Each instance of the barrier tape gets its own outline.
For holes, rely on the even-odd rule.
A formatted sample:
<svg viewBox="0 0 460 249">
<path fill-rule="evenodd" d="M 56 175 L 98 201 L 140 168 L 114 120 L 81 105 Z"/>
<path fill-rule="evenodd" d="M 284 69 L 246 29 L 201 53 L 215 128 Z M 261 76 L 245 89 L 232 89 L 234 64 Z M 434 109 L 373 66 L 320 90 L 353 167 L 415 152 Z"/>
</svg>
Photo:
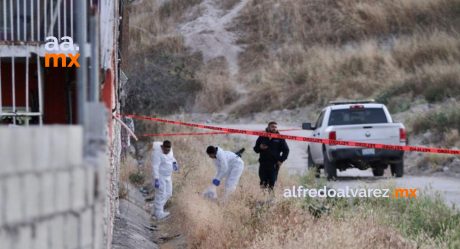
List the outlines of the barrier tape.
<svg viewBox="0 0 460 249">
<path fill-rule="evenodd" d="M 221 131 L 223 132 L 199 132 L 181 133 L 166 133 L 148 134 L 143 134 L 138 136 L 143 137 L 149 137 L 168 136 L 191 136 L 210 135 L 214 135 L 233 134 L 225 131 Z M 292 128 L 294 129 L 279 129 L 279 131 L 294 131 L 301 130 L 303 129 L 298 129 Z"/>
<path fill-rule="evenodd" d="M 227 134 L 231 134 L 227 132 L 193 132 L 191 133 L 168 133 L 150 134 L 144 134 L 139 136 L 144 137 L 148 137 L 165 136 L 193 136 L 198 135 L 196 136 L 203 135 L 212 135 Z"/>
<path fill-rule="evenodd" d="M 378 144 L 352 141 L 345 141 L 326 139 L 297 136 L 287 135 L 258 131 L 254 131 L 221 127 L 178 121 L 135 115 L 119 115 L 122 116 L 129 117 L 134 119 L 152 121 L 176 125 L 206 129 L 229 133 L 259 136 L 306 142 L 321 143 L 331 145 L 339 145 L 357 147 L 361 147 L 387 150 L 408 151 L 412 151 L 425 153 L 446 154 L 460 155 L 460 150 L 441 148 L 401 145 Z"/>
</svg>

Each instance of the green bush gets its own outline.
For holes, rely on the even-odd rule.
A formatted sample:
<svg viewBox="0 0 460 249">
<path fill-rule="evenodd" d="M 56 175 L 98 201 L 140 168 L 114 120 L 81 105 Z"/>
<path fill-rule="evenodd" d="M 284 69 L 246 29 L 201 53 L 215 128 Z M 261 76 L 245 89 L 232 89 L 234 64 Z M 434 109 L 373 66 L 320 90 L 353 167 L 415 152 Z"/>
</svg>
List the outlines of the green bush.
<svg viewBox="0 0 460 249">
<path fill-rule="evenodd" d="M 423 92 L 423 95 L 427 101 L 431 103 L 436 102 L 442 101 L 447 98 L 456 97 L 458 98 L 460 95 L 460 78 L 458 74 L 450 73 L 451 74 L 440 75 L 438 79 L 434 81 L 428 81 L 429 83 Z"/>
<path fill-rule="evenodd" d="M 425 132 L 429 130 L 439 132 L 441 133 L 449 131 L 451 129 L 456 129 L 460 131 L 460 106 L 454 106 L 443 110 L 430 112 L 421 114 L 412 121 L 412 129 L 414 133 L 421 133 Z"/>
<path fill-rule="evenodd" d="M 446 243 L 460 243 L 460 237 L 456 237 L 460 226 L 460 213 L 456 210 L 446 205 L 438 193 L 433 196 L 426 193 L 417 192 L 417 198 L 411 199 L 398 199 L 386 198 L 370 199 L 366 198 L 358 200 L 358 206 L 364 206 L 363 210 L 371 211 L 378 214 L 381 222 L 395 227 L 400 230 L 403 236 L 417 240 L 419 238 L 428 237 L 438 244 Z M 422 243 L 420 240 L 416 242 Z"/>
<path fill-rule="evenodd" d="M 197 71 L 201 61 L 190 55 L 185 55 L 173 52 L 165 51 L 158 51 L 156 48 L 151 50 L 136 54 L 140 60 L 133 61 L 128 72 L 129 81 L 125 88 L 128 96 L 124 108 L 125 112 L 147 115 L 153 115 L 157 114 L 164 115 L 185 111 L 191 111 L 197 94 L 202 90 L 202 83 L 195 78 L 196 71 Z"/>
<path fill-rule="evenodd" d="M 139 186 L 143 184 L 145 180 L 145 174 L 143 172 L 139 171 L 132 173 L 129 175 L 129 179 L 131 183 L 137 186 Z"/>
<path fill-rule="evenodd" d="M 404 234 L 410 237 L 416 237 L 422 234 L 427 235 L 432 238 L 441 238 L 445 235 L 447 231 L 457 228 L 460 224 L 460 213 L 445 204 L 444 200 L 438 195 L 432 196 L 419 194 L 416 199 L 391 199 L 384 207 L 389 224 L 393 224 L 399 228 Z"/>
<path fill-rule="evenodd" d="M 398 98 L 403 97 L 408 101 L 413 101 L 416 96 L 423 96 L 426 101 L 430 103 L 440 102 L 450 98 L 460 98 L 460 77 L 458 72 L 449 72 L 447 73 L 418 73 L 422 76 L 416 75 L 414 76 L 392 85 L 388 87 L 378 94 L 377 93 L 376 101 L 386 104 L 390 104 L 394 102 L 398 102 Z"/>
<path fill-rule="evenodd" d="M 320 218 L 325 215 L 330 215 L 338 219 L 346 219 L 360 215 L 376 219 L 382 224 L 391 226 L 399 230 L 404 237 L 412 239 L 420 245 L 425 245 L 426 241 L 421 238 L 427 238 L 440 247 L 447 245 L 451 248 L 456 248 L 460 243 L 460 212 L 454 207 L 448 206 L 439 194 L 426 191 L 417 190 L 417 198 L 403 198 L 308 198 L 302 199 L 302 206 L 309 211 L 315 217 Z M 314 177 L 314 173 L 311 172 L 302 178 L 301 183 L 308 188 L 321 188 L 327 184 L 322 180 L 318 181 Z M 392 191 L 394 187 L 385 187 Z"/>
</svg>

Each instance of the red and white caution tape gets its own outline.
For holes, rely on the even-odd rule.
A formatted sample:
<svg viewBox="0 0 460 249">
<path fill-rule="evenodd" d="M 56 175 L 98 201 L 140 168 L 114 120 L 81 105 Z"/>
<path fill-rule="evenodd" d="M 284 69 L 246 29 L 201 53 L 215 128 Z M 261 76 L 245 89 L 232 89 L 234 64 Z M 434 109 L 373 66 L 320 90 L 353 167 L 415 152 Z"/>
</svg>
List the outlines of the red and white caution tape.
<svg viewBox="0 0 460 249">
<path fill-rule="evenodd" d="M 169 136 L 191 136 L 210 135 L 216 135 L 227 134 L 231 134 L 227 132 L 191 132 L 189 133 L 166 133 L 148 134 L 139 135 L 142 137 L 150 137 Z"/>
<path fill-rule="evenodd" d="M 427 153 L 447 154 L 460 155 L 460 150 L 441 148 L 414 146 L 404 145 L 406 146 L 384 144 L 368 143 L 352 141 L 346 141 L 326 139 L 308 137 L 287 135 L 257 131 L 228 128 L 207 125 L 201 124 L 170 120 L 136 115 L 124 115 L 122 116 L 130 117 L 134 119 L 151 121 L 169 124 L 213 130 L 220 132 L 213 132 L 216 134 L 226 134 L 224 133 L 241 134 L 268 137 L 290 140 L 306 142 L 319 143 L 331 145 L 340 145 L 358 147 L 362 147 L 388 150 L 413 151 Z"/>
<path fill-rule="evenodd" d="M 141 137 L 151 137 L 170 136 L 191 136 L 210 135 L 216 135 L 231 134 L 231 133 L 224 131 L 220 132 L 197 132 L 179 133 L 160 133 L 150 134 L 146 134 L 138 135 Z M 292 128 L 294 129 L 279 129 L 279 131 L 295 131 L 300 130 L 302 129 L 298 129 Z"/>
</svg>

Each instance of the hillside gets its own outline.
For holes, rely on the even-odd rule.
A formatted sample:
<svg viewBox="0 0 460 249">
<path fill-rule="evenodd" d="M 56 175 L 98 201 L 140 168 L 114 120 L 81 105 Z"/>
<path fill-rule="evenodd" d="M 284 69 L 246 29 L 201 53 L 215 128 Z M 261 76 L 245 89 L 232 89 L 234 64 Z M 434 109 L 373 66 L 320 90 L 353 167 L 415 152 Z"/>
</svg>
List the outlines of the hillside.
<svg viewBox="0 0 460 249">
<path fill-rule="evenodd" d="M 217 88 L 215 81 L 229 86 L 243 84 L 248 87 L 250 98 L 241 106 L 231 111 L 246 113 L 265 110 L 301 107 L 310 104 L 323 104 L 334 98 L 360 98 L 374 97 L 389 104 L 396 110 L 407 108 L 414 100 L 433 103 L 452 97 L 457 98 L 459 93 L 460 40 L 458 30 L 460 26 L 460 0 L 355 1 L 348 0 L 304 1 L 293 0 L 281 1 L 270 0 L 266 1 L 189 1 L 171 0 L 161 4 L 150 1 L 141 2 L 133 7 L 131 23 L 133 37 L 132 52 L 154 51 L 161 49 L 162 53 L 178 56 L 196 56 L 200 67 L 193 72 L 203 87 L 202 92 L 207 92 L 209 88 Z M 203 111 L 214 111 L 212 107 L 198 101 L 193 107 Z M 237 98 L 214 104 L 229 104 Z M 261 100 L 270 99 L 268 105 Z M 219 89 L 224 92 L 232 89 Z"/>
<path fill-rule="evenodd" d="M 240 42 L 247 47 L 240 59 L 241 68 L 245 68 L 245 81 L 251 89 L 253 102 L 246 105 L 254 108 L 249 111 L 260 111 L 267 107 L 272 109 L 300 107 L 309 104 L 323 104 L 332 99 L 341 98 L 351 99 L 372 97 L 390 105 L 392 111 L 401 111 L 408 108 L 414 101 L 434 103 L 442 101 L 450 97 L 458 98 L 460 89 L 459 73 L 460 51 L 459 27 L 460 17 L 460 1 L 455 0 L 355 1 L 348 0 L 330 1 L 291 1 L 251 1 L 240 17 L 239 22 L 234 25 L 244 31 Z M 256 104 L 267 97 L 272 101 L 269 106 Z"/>
<path fill-rule="evenodd" d="M 460 116 L 458 111 L 460 94 L 460 0 L 387 0 L 383 1 L 367 0 L 360 1 L 344 0 L 230 0 L 157 0 L 153 1 L 135 1 L 131 4 L 130 19 L 130 46 L 128 95 L 137 97 L 127 99 L 126 111 L 149 115 L 183 113 L 221 113 L 246 120 L 259 114 L 281 110 L 285 113 L 302 113 L 311 109 L 303 118 L 291 122 L 311 121 L 316 118 L 316 112 L 331 100 L 373 98 L 387 105 L 398 121 L 403 121 L 414 141 L 427 145 L 434 144 L 440 146 L 459 147 Z M 439 160 L 430 158 L 442 165 L 452 162 L 452 158 Z"/>
<path fill-rule="evenodd" d="M 211 123 L 241 128 L 264 126 L 268 120 L 276 120 L 290 128 L 298 127 L 301 122 L 314 120 L 319 110 L 331 100 L 373 98 L 387 105 L 396 121 L 404 123 L 408 131 L 410 144 L 441 146 L 452 148 L 460 148 L 460 0 L 174 0 L 136 0 L 130 4 L 130 52 L 127 91 L 128 98 L 123 112 L 203 123 Z M 203 152 L 207 145 L 214 144 L 230 149 L 253 146 L 254 142 L 249 136 L 220 135 L 214 136 L 157 137 L 172 139 L 179 162 L 183 163 L 183 170 L 174 176 L 174 194 L 169 207 L 174 218 L 158 226 L 183 235 L 174 242 L 188 246 L 176 247 L 166 244 L 165 248 L 431 248 L 458 248 L 460 241 L 460 216 L 445 200 L 420 187 L 420 199 L 378 199 L 302 198 L 295 200 L 283 198 L 282 187 L 272 196 L 260 191 L 257 172 L 257 154 L 248 149 L 243 158 L 247 167 L 235 194 L 228 203 L 218 203 L 207 200 L 200 196 L 214 174 L 212 162 Z M 400 178 L 412 187 L 428 185 L 427 179 L 446 184 L 440 190 L 460 197 L 447 182 L 457 182 L 456 176 L 460 176 L 460 161 L 457 157 L 407 152 L 405 159 L 407 177 Z M 301 176 L 288 174 L 287 170 L 294 164 L 299 169 L 306 169 L 306 145 L 289 141 L 292 154 L 280 172 L 279 185 L 283 187 L 299 184 L 306 187 L 333 186 L 321 179 L 315 180 L 312 173 Z M 123 170 L 126 183 L 131 176 L 143 179 L 137 186 L 151 187 L 150 156 L 149 145 L 153 139 L 144 138 L 135 144 Z M 187 128 L 136 120 L 136 133 L 169 133 L 195 131 Z M 388 175 L 378 178 L 359 175 L 344 177 L 338 184 L 375 184 L 394 189 L 395 180 Z"/>
</svg>

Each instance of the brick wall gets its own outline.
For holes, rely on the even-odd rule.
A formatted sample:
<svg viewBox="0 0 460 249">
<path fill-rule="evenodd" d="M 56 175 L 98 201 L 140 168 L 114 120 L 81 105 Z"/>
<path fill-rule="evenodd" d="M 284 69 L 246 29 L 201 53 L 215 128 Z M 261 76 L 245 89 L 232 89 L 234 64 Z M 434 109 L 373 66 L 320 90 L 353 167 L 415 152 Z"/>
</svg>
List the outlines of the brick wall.
<svg viewBox="0 0 460 249">
<path fill-rule="evenodd" d="M 16 128 L 0 127 L 0 248 L 11 249 L 95 249 L 106 248 L 107 243 L 103 238 L 104 224 L 104 202 L 106 198 L 105 181 L 108 158 L 104 153 L 100 153 L 89 163 L 83 160 L 83 139 L 82 128 L 78 126 L 47 126 L 41 127 Z"/>
</svg>

